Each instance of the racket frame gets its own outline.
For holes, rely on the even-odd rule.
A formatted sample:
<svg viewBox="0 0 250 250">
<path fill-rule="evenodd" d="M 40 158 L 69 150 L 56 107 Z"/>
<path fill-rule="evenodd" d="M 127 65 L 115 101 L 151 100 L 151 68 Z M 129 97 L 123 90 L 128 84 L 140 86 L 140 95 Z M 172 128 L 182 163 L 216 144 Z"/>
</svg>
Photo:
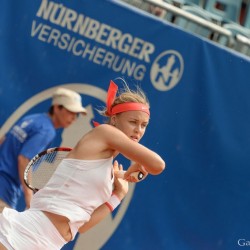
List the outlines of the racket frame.
<svg viewBox="0 0 250 250">
<path fill-rule="evenodd" d="M 27 187 L 34 191 L 34 192 L 38 192 L 36 191 L 40 190 L 32 186 L 29 182 L 28 177 L 30 170 L 35 163 L 43 156 L 47 154 L 53 153 L 54 152 L 65 151 L 69 152 L 73 149 L 72 148 L 66 147 L 53 147 L 55 148 L 50 148 L 43 151 L 35 155 L 29 162 L 25 169 L 24 174 L 24 181 Z"/>
</svg>

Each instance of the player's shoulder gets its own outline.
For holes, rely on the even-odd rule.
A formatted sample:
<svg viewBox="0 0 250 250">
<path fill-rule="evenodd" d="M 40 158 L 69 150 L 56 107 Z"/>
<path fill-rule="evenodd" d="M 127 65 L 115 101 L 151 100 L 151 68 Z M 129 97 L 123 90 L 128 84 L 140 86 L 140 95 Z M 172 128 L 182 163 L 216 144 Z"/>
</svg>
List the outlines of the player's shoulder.
<svg viewBox="0 0 250 250">
<path fill-rule="evenodd" d="M 102 124 L 94 128 L 94 131 L 97 133 L 101 134 L 105 137 L 112 137 L 114 134 L 114 136 L 120 133 L 121 133 L 121 131 L 115 127 L 109 124 Z"/>
<path fill-rule="evenodd" d="M 112 126 L 108 124 L 101 124 L 97 126 L 96 125 L 95 129 L 97 132 L 101 132 L 108 131 L 112 130 Z"/>
<path fill-rule="evenodd" d="M 94 128 L 94 132 L 101 133 L 109 133 L 107 132 L 111 130 L 109 129 L 112 129 L 110 125 L 105 123 L 106 124 L 101 124 L 97 126 Z"/>
<path fill-rule="evenodd" d="M 124 135 L 124 133 L 120 130 L 116 128 L 116 127 L 109 124 L 102 124 L 94 128 L 95 132 L 99 135 L 100 135 L 105 138 L 108 138 L 108 140 L 111 140 L 117 137 L 123 137 Z"/>
</svg>

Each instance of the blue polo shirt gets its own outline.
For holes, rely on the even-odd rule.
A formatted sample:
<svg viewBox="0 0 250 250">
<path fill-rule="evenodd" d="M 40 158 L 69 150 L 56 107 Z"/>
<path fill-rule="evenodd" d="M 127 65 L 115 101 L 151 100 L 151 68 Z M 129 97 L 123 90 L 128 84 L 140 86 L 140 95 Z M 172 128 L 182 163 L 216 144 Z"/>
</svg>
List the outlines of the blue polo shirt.
<svg viewBox="0 0 250 250">
<path fill-rule="evenodd" d="M 10 130 L 6 135 L 4 142 L 0 146 L 0 198 L 8 204 L 13 208 L 16 208 L 17 203 L 22 191 L 19 177 L 18 168 L 18 155 L 22 155 L 29 159 L 30 159 L 38 153 L 49 147 L 56 135 L 56 132 L 52 122 L 49 116 L 45 114 L 35 114 L 26 116 L 17 122 Z"/>
</svg>

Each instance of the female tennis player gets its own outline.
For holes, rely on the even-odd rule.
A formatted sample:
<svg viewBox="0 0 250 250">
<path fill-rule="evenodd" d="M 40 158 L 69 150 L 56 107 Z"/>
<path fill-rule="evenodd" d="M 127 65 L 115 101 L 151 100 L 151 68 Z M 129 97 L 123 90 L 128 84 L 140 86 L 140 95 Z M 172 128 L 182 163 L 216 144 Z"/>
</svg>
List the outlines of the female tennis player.
<svg viewBox="0 0 250 250">
<path fill-rule="evenodd" d="M 111 81 L 107 97 L 106 107 L 100 112 L 108 117 L 108 123 L 97 126 L 81 138 L 76 146 L 59 165 L 47 184 L 33 195 L 30 208 L 22 213 L 6 207 L 0 217 L 0 250 L 11 249 L 22 250 L 31 249 L 42 250 L 53 249 L 60 249 L 68 242 L 74 239 L 77 233 L 84 233 L 99 222 L 117 207 L 128 192 L 128 181 L 136 182 L 133 173 L 139 171 L 145 174 L 158 175 L 165 169 L 165 162 L 158 154 L 138 143 L 145 132 L 150 119 L 149 103 L 144 93 L 139 88 L 134 92 L 124 83 L 124 88 L 116 97 L 118 89 L 116 84 Z M 113 166 L 113 160 L 119 153 L 134 162 L 127 170 L 124 176 L 124 180 L 114 176 L 114 170 L 122 170 L 116 161 Z"/>
</svg>

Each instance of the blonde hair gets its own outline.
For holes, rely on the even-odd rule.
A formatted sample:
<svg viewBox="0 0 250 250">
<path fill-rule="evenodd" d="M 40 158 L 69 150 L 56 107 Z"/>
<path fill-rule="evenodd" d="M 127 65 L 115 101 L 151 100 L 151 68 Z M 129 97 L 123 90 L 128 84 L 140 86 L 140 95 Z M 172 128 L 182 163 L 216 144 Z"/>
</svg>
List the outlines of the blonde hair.
<svg viewBox="0 0 250 250">
<path fill-rule="evenodd" d="M 111 107 L 113 108 L 115 106 L 119 104 L 132 102 L 133 103 L 141 103 L 147 105 L 149 109 L 150 107 L 150 105 L 146 95 L 141 88 L 137 85 L 135 90 L 130 89 L 128 85 L 124 82 L 123 84 L 123 88 L 119 89 L 117 93 L 117 96 L 114 101 Z M 110 117 L 107 113 L 107 107 L 103 107 L 103 109 L 101 110 L 97 110 L 99 113 L 101 115 L 108 118 L 108 123 Z"/>
</svg>

